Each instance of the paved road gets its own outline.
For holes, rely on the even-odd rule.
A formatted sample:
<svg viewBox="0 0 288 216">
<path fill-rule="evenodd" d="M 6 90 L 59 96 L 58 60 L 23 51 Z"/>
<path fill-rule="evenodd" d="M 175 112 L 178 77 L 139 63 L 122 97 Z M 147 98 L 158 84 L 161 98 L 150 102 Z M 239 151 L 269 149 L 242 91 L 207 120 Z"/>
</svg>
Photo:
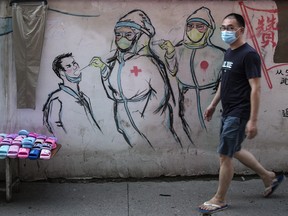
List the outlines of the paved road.
<svg viewBox="0 0 288 216">
<path fill-rule="evenodd" d="M 8 203 L 5 200 L 5 196 L 4 192 L 0 192 L 0 215 L 10 216 L 59 216 L 127 216 L 195 216 L 200 215 L 197 210 L 197 206 L 211 197 L 215 191 L 217 186 L 217 181 L 214 179 L 168 179 L 159 179 L 140 181 L 129 181 L 125 182 L 121 181 L 97 182 L 74 182 L 68 181 L 58 182 L 24 182 L 20 183 L 20 191 L 13 194 L 12 202 Z M 241 178 L 233 180 L 229 193 L 229 207 L 227 210 L 213 214 L 216 216 L 275 216 L 279 215 L 283 216 L 288 214 L 288 180 L 284 181 L 275 193 L 269 198 L 263 198 L 262 193 L 264 189 L 261 181 L 256 178 L 248 179 Z"/>
</svg>

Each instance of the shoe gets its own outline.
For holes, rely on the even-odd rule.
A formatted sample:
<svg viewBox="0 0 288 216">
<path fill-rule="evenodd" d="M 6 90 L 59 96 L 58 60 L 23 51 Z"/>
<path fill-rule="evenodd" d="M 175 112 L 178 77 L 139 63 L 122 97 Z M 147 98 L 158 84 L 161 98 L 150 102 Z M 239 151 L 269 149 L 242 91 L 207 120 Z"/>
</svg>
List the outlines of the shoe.
<svg viewBox="0 0 288 216">
<path fill-rule="evenodd" d="M 39 134 L 36 138 L 35 142 L 35 146 L 37 144 L 43 144 L 44 142 L 47 138 L 47 137 L 48 136 L 44 135 Z"/>
<path fill-rule="evenodd" d="M 7 156 L 7 152 L 8 154 L 9 148 L 11 146 L 7 145 L 4 145 L 0 146 L 0 159 L 5 159 Z"/>
<path fill-rule="evenodd" d="M 17 134 L 10 134 L 6 136 L 0 143 L 0 159 L 5 159 L 7 156 L 8 152 L 13 140 L 17 137 Z"/>
<path fill-rule="evenodd" d="M 28 158 L 32 160 L 37 160 L 40 156 L 41 149 L 39 148 L 35 148 L 33 147 L 29 153 L 29 154 Z"/>
<path fill-rule="evenodd" d="M 205 201 L 203 205 L 209 208 L 210 209 L 203 209 L 200 207 L 198 208 L 200 209 L 198 209 L 200 213 L 205 214 L 212 214 L 216 212 L 218 212 L 224 210 L 228 208 L 228 205 L 226 204 L 222 206 L 219 205 L 206 202 Z"/>
<path fill-rule="evenodd" d="M 265 188 L 264 195 L 265 199 L 266 198 L 273 194 L 274 192 L 283 181 L 285 179 L 285 175 L 283 174 L 282 174 L 278 176 L 272 181 L 272 183 L 269 187 Z"/>
<path fill-rule="evenodd" d="M 47 144 L 51 146 L 51 149 L 53 149 L 57 148 L 57 138 L 55 137 L 49 137 L 45 140 L 45 144 Z"/>
<path fill-rule="evenodd" d="M 22 131 L 21 129 L 18 133 L 19 135 L 23 135 L 23 136 L 27 137 L 29 133 L 27 130 L 22 129 Z"/>
<path fill-rule="evenodd" d="M 30 152 L 30 148 L 25 148 L 21 147 L 19 150 L 18 154 L 18 158 L 22 158 L 23 159 L 28 158 Z"/>
<path fill-rule="evenodd" d="M 30 149 L 34 146 L 35 138 L 33 137 L 27 136 L 29 137 L 25 137 L 22 141 L 22 147 L 25 148 L 30 148 Z"/>
<path fill-rule="evenodd" d="M 11 145 L 9 148 L 7 155 L 9 158 L 17 158 L 18 154 L 20 148 L 19 145 Z"/>
<path fill-rule="evenodd" d="M 40 155 L 40 159 L 49 160 L 51 157 L 51 150 L 47 149 L 42 149 Z"/>
</svg>

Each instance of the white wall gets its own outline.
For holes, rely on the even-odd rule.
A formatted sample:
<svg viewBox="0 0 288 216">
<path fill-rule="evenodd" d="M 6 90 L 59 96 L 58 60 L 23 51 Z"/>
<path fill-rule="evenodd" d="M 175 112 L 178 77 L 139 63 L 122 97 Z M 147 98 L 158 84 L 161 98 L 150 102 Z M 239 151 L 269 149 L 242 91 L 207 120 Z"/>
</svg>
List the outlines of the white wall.
<svg viewBox="0 0 288 216">
<path fill-rule="evenodd" d="M 268 20 L 273 16 L 278 20 L 276 5 L 273 1 L 251 1 L 247 1 L 243 5 L 260 10 L 254 10 L 240 6 L 240 2 L 226 1 L 93 1 L 83 1 L 49 0 L 49 6 L 45 37 L 36 95 L 36 109 L 16 109 L 16 97 L 15 70 L 13 65 L 12 40 L 12 33 L 0 37 L 1 57 L 1 86 L 0 90 L 1 104 L 0 129 L 4 132 L 11 133 L 23 129 L 44 134 L 51 135 L 43 123 L 43 106 L 51 92 L 58 88 L 59 79 L 52 70 L 52 62 L 57 55 L 64 53 L 71 52 L 81 68 L 87 65 L 94 56 L 99 56 L 104 60 L 111 54 L 110 49 L 115 49 L 114 38 L 114 27 L 119 18 L 135 9 L 141 9 L 147 14 L 155 28 L 156 33 L 151 41 L 156 41 L 162 39 L 169 40 L 174 44 L 183 39 L 185 23 L 186 19 L 195 11 L 203 6 L 210 10 L 216 25 L 215 31 L 211 39 L 212 44 L 227 49 L 226 45 L 221 41 L 219 27 L 224 16 L 231 12 L 243 14 L 250 25 L 254 35 L 247 35 L 247 42 L 260 50 L 264 61 L 262 84 L 261 106 L 259 114 L 259 135 L 251 141 L 245 141 L 244 146 L 253 152 L 256 156 L 267 168 L 277 170 L 287 170 L 287 117 L 282 114 L 288 107 L 287 84 L 282 82 L 286 77 L 284 72 L 287 68 L 287 63 L 276 64 L 272 61 L 275 50 L 271 42 L 277 42 L 278 30 L 272 29 L 269 34 L 275 36 L 274 41 L 263 36 L 267 31 Z M 56 128 L 54 132 L 62 146 L 57 155 L 49 161 L 39 161 L 21 160 L 21 175 L 23 179 L 29 179 L 87 177 L 144 177 L 171 176 L 179 175 L 186 176 L 205 174 L 216 174 L 218 170 L 218 156 L 216 152 L 221 112 L 219 106 L 212 121 L 206 124 L 207 130 L 201 127 L 197 111 L 196 99 L 194 90 L 190 90 L 185 96 L 186 119 L 191 129 L 191 134 L 194 144 L 189 141 L 183 129 L 178 113 L 179 108 L 177 102 L 179 97 L 176 78 L 168 74 L 176 100 L 176 105 L 172 106 L 174 117 L 174 127 L 182 143 L 176 142 L 168 131 L 161 127 L 165 124 L 155 117 L 146 115 L 145 120 L 134 118 L 140 130 L 151 137 L 153 148 L 143 141 L 131 126 L 124 129 L 130 131 L 132 147 L 128 145 L 124 138 L 116 129 L 113 113 L 113 101 L 107 97 L 101 81 L 100 69 L 88 67 L 82 71 L 81 89 L 90 99 L 95 117 L 102 130 L 102 133 L 88 122 L 85 113 L 71 100 L 65 97 L 63 112 L 69 115 L 65 123 L 67 130 L 67 134 L 60 128 Z M 221 63 L 218 58 L 203 53 L 193 60 L 197 62 L 206 60 L 209 66 L 218 67 Z M 212 89 L 202 91 L 200 95 L 202 110 L 208 105 L 212 98 Z M 130 81 L 125 86 L 130 92 L 145 88 L 138 80 L 134 83 Z M 211 77 L 203 72 L 195 71 L 200 82 L 206 83 Z M 151 45 L 152 49 L 164 61 L 164 51 L 160 49 L 158 45 Z M 157 72 L 145 63 L 140 61 L 138 67 L 142 66 L 143 70 L 154 70 L 151 76 L 152 80 Z M 257 34 L 258 21 L 264 18 L 265 31 Z M 11 8 L 7 7 L 8 12 L 2 9 L 3 2 L 1 1 L 1 17 L 9 16 L 9 12 Z M 125 125 L 129 125 L 129 121 L 121 115 L 118 120 Z M 236 164 L 238 173 L 247 172 L 240 164 Z M 187 81 L 192 78 L 186 70 L 187 75 L 181 75 L 181 79 Z M 207 72 L 215 73 L 212 69 Z M 181 65 L 184 69 L 188 65 Z M 283 74 L 276 73 L 282 70 Z"/>
</svg>

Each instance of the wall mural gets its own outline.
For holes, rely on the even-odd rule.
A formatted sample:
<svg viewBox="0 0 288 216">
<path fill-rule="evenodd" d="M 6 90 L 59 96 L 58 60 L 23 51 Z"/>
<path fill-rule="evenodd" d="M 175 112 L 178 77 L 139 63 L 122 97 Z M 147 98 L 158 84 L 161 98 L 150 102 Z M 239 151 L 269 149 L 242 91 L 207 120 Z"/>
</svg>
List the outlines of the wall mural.
<svg viewBox="0 0 288 216">
<path fill-rule="evenodd" d="M 266 54 L 269 52 L 275 53 L 275 49 L 277 44 L 276 40 L 277 38 L 278 28 L 282 28 L 278 26 L 277 14 L 279 10 L 273 9 L 266 10 L 250 7 L 244 4 L 244 2 L 239 2 L 240 8 L 246 23 L 247 23 L 248 38 L 252 40 L 253 45 L 258 52 L 262 54 L 260 56 L 261 60 L 262 72 L 269 88 L 272 89 L 273 87 L 272 82 L 270 77 L 270 73 L 276 68 L 276 75 L 281 74 L 282 72 L 281 66 L 287 66 L 287 63 L 280 64 L 276 64 L 271 60 L 265 58 Z M 279 44 L 283 43 L 283 41 L 278 41 Z M 281 85 L 283 81 L 283 77 L 281 83 Z"/>
<path fill-rule="evenodd" d="M 174 44 L 165 38 L 155 41 L 153 39 L 156 33 L 155 27 L 146 13 L 139 9 L 132 10 L 120 18 L 116 23 L 114 29 L 114 43 L 116 47 L 109 58 L 103 59 L 99 56 L 93 56 L 88 66 L 80 69 L 78 64 L 74 59 L 71 53 L 61 54 L 54 59 L 52 66 L 55 73 L 61 80 L 59 88 L 49 94 L 48 98 L 43 107 L 43 123 L 51 133 L 60 128 L 67 133 L 62 117 L 64 108 L 63 97 L 73 98 L 75 106 L 80 105 L 93 126 L 102 131 L 93 112 L 89 97 L 80 90 L 79 84 L 81 80 L 82 72 L 86 67 L 91 66 L 101 73 L 102 84 L 108 98 L 113 101 L 113 109 L 115 125 L 118 131 L 131 148 L 139 141 L 139 136 L 148 146 L 153 147 L 158 138 L 156 133 L 161 131 L 162 136 L 169 133 L 180 147 L 184 147 L 174 127 L 175 118 L 180 118 L 183 130 L 193 145 L 192 129 L 185 114 L 192 107 L 184 103 L 187 91 L 192 91 L 194 95 L 192 102 L 196 104 L 199 122 L 202 129 L 206 132 L 206 127 L 203 117 L 203 106 L 201 102 L 202 92 L 215 93 L 220 76 L 220 72 L 224 55 L 225 49 L 212 43 L 211 39 L 216 28 L 216 24 L 210 10 L 206 7 L 200 7 L 187 17 L 182 40 Z M 274 49 L 276 45 L 274 33 L 277 29 L 275 17 L 276 10 L 265 10 L 266 17 L 262 15 L 258 18 L 256 30 L 252 25 L 248 10 L 255 12 L 260 11 L 245 6 L 243 2 L 239 2 L 242 13 L 247 23 L 248 33 L 252 40 L 254 47 L 260 52 L 270 44 Z M 268 71 L 278 66 L 283 66 L 288 64 L 274 65 L 269 68 L 262 57 L 263 64 L 262 69 L 269 88 L 273 88 Z M 158 45 L 165 52 L 165 56 L 158 56 L 151 45 Z M 176 79 L 177 87 L 173 89 L 169 79 Z M 174 116 L 173 111 L 178 104 L 178 116 Z M 147 130 L 152 124 L 158 131 Z M 282 109 L 283 117 L 287 117 L 287 111 Z M 277 69 L 277 74 L 288 74 Z M 260 43 L 252 34 L 262 39 Z M 285 84 L 287 78 L 283 77 L 281 82 Z M 178 98 L 173 94 L 177 91 Z"/>
<path fill-rule="evenodd" d="M 72 55 L 72 53 L 66 53 L 58 56 L 54 59 L 52 66 L 53 70 L 57 76 L 61 81 L 59 84 L 59 88 L 49 94 L 48 98 L 46 102 L 43 107 L 43 122 L 45 126 L 46 126 L 50 133 L 54 134 L 55 130 L 63 130 L 67 133 L 63 117 L 69 108 L 72 102 L 72 106 L 81 106 L 91 124 L 94 125 L 101 131 L 101 129 L 96 120 L 94 116 L 93 111 L 91 105 L 90 98 L 81 91 L 79 84 L 81 82 L 82 74 L 80 70 L 79 65 L 75 60 Z"/>
<path fill-rule="evenodd" d="M 244 4 L 244 2 L 239 2 L 240 8 L 246 23 L 247 23 L 248 34 L 248 38 L 252 40 L 252 44 L 258 52 L 262 54 L 260 56 L 262 64 L 262 72 L 266 81 L 268 88 L 272 89 L 273 85 L 270 77 L 274 74 L 277 79 L 280 86 L 288 86 L 288 70 L 287 68 L 288 64 L 286 63 L 279 63 L 279 60 L 284 60 L 284 62 L 286 57 L 284 57 L 283 52 L 287 45 L 287 41 L 286 32 L 283 31 L 287 29 L 286 2 L 276 1 L 277 5 L 279 9 L 269 9 L 265 10 L 257 8 L 250 7 Z M 288 118 L 288 107 L 283 107 L 285 108 L 280 108 L 279 112 L 281 113 L 282 118 Z M 266 54 L 270 52 L 274 54 L 275 62 L 271 59 L 266 59 Z M 284 8 L 284 10 L 278 10 Z M 279 64 L 275 64 L 276 61 Z M 283 37 L 284 33 L 286 35 Z"/>
<path fill-rule="evenodd" d="M 155 135 L 144 129 L 150 125 L 152 120 L 156 129 L 162 128 L 161 132 L 165 133 L 166 127 L 180 146 L 183 146 L 174 129 L 173 122 L 173 109 L 171 104 L 175 103 L 175 99 L 164 63 L 160 59 L 153 51 L 150 46 L 150 42 L 155 34 L 155 29 L 150 19 L 144 11 L 140 10 L 133 10 L 119 19 L 114 28 L 115 44 L 117 47 L 112 57 L 105 62 L 99 57 L 94 57 L 91 61 L 91 65 L 97 68 L 100 68 L 103 85 L 109 99 L 113 100 L 114 104 L 114 117 L 117 130 L 124 138 L 130 146 L 134 145 L 130 139 L 136 132 L 146 141 L 149 146 L 153 147 L 153 138 Z"/>
<path fill-rule="evenodd" d="M 191 129 L 185 117 L 184 97 L 187 90 L 194 90 L 196 94 L 196 100 L 199 120 L 203 128 L 206 128 L 203 117 L 200 96 L 200 92 L 209 89 L 213 92 L 216 88 L 223 57 L 224 49 L 214 45 L 210 41 L 215 29 L 215 23 L 209 9 L 202 6 L 187 18 L 183 40 L 174 45 L 170 41 L 163 39 L 158 43 L 162 49 L 166 50 L 165 58 L 166 64 L 164 64 L 150 46 L 151 40 L 155 34 L 155 29 L 149 17 L 144 11 L 137 9 L 131 11 L 119 19 L 114 28 L 114 42 L 117 48 L 113 51 L 112 56 L 105 61 L 98 56 L 93 57 L 89 65 L 100 69 L 103 86 L 107 95 L 114 103 L 113 109 L 115 123 L 117 130 L 131 147 L 136 144 L 130 139 L 137 133 L 152 149 L 155 135 L 145 128 L 149 127 L 152 120 L 158 131 L 161 127 L 161 133 L 169 132 L 182 148 L 182 143 L 174 128 L 174 118 L 173 111 L 176 101 L 167 72 L 166 65 L 170 74 L 177 77 L 179 96 L 178 100 L 179 108 L 179 116 L 182 122 L 183 128 L 192 144 Z M 79 85 L 82 73 L 79 67 L 71 53 L 57 56 L 53 63 L 53 71 L 62 81 L 57 89 L 50 94 L 43 108 L 43 123 L 52 134 L 56 128 L 62 128 L 66 133 L 65 124 L 62 120 L 63 110 L 63 103 L 62 98 L 68 95 L 75 98 L 77 103 L 83 107 L 87 115 L 97 127 L 101 130 L 94 116 L 89 99 L 80 89 Z"/>
<path fill-rule="evenodd" d="M 190 90 L 195 91 L 195 103 L 197 103 L 198 118 L 203 129 L 206 129 L 202 110 L 207 107 L 202 107 L 201 100 L 201 92 L 206 91 L 211 91 L 211 95 L 216 89 L 225 52 L 223 48 L 216 46 L 210 40 L 213 35 L 216 26 L 210 10 L 204 6 L 195 11 L 187 18 L 183 39 L 174 45 L 169 41 L 165 41 L 159 46 L 163 49 L 166 50 L 165 59 L 168 66 L 168 69 L 172 76 L 176 76 L 179 93 L 179 116 L 182 122 L 183 128 L 189 139 L 193 143 L 191 135 L 191 129 L 187 120 L 186 121 L 185 112 L 186 108 L 184 103 L 185 97 L 185 93 Z"/>
</svg>

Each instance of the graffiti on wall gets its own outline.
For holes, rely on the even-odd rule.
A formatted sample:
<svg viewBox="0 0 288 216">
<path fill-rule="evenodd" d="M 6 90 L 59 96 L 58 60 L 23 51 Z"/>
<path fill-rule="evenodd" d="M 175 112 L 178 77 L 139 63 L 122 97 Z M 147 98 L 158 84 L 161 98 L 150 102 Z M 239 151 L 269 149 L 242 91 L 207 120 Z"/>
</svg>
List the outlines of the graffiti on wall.
<svg viewBox="0 0 288 216">
<path fill-rule="evenodd" d="M 186 19 L 183 29 L 183 38 L 174 44 L 163 36 L 161 40 L 153 41 L 156 31 L 150 18 L 144 11 L 137 9 L 128 12 L 117 21 L 114 27 L 114 44 L 116 48 L 112 50 L 110 58 L 104 59 L 96 55 L 92 58 L 89 66 L 92 66 L 101 73 L 101 79 L 107 98 L 113 101 L 113 110 L 115 127 L 122 136 L 128 145 L 132 147 L 141 139 L 152 148 L 159 138 L 158 134 L 168 133 L 179 146 L 183 147 L 183 142 L 175 129 L 175 119 L 179 118 L 182 125 L 182 129 L 193 145 L 192 128 L 187 116 L 189 109 L 195 109 L 185 103 L 188 92 L 193 92 L 194 97 L 190 102 L 196 105 L 200 127 L 205 131 L 206 127 L 203 117 L 203 93 L 207 91 L 210 95 L 214 93 L 219 79 L 223 56 L 225 52 L 223 48 L 212 43 L 211 39 L 214 35 L 216 25 L 210 9 L 203 6 L 192 12 Z M 59 128 L 68 134 L 67 125 L 63 117 L 69 106 L 79 106 L 95 130 L 103 132 L 98 122 L 95 114 L 89 98 L 80 88 L 82 73 L 78 64 L 71 53 L 64 53 L 54 59 L 52 69 L 60 80 L 58 88 L 50 93 L 43 107 L 43 123 L 52 134 Z M 247 24 L 248 36 L 257 51 L 261 53 L 262 69 L 265 79 L 269 88 L 273 88 L 271 78 L 272 74 L 279 78 L 279 85 L 288 86 L 287 63 L 277 64 L 273 63 L 272 59 L 267 59 L 267 53 L 274 53 L 279 42 L 277 35 L 279 30 L 278 21 L 278 9 L 265 10 L 249 7 L 243 1 L 239 2 L 241 12 Z M 11 33 L 11 17 L 1 19 L 1 37 Z M 152 46 L 157 45 L 165 52 L 165 56 L 158 56 Z M 177 86 L 171 86 L 171 79 L 176 79 Z M 282 110 L 283 117 L 287 117 L 287 108 Z M 173 114 L 178 105 L 178 115 Z M 158 130 L 150 129 L 151 125 Z M 91 17 L 84 16 L 87 20 Z M 57 9 L 52 12 L 59 12 Z M 66 98 L 71 98 L 71 102 Z"/>
<path fill-rule="evenodd" d="M 280 67 L 288 65 L 287 63 L 281 64 L 276 64 L 271 60 L 265 58 L 268 53 L 275 53 L 275 51 L 277 44 L 276 40 L 278 31 L 278 21 L 277 17 L 278 11 L 277 9 L 273 9 L 265 10 L 251 7 L 247 6 L 244 2 L 239 2 L 242 13 L 246 23 L 247 23 L 248 34 L 248 38 L 250 38 L 256 50 L 260 53 L 262 71 L 264 75 L 266 81 L 269 88 L 273 88 L 272 82 L 270 77 L 270 73 L 277 69 L 276 74 L 282 73 Z M 285 78 L 281 77 L 281 83 L 285 83 Z M 278 41 L 279 44 L 283 43 Z"/>
<path fill-rule="evenodd" d="M 208 90 L 213 94 L 216 89 L 225 49 L 214 45 L 211 41 L 216 25 L 209 9 L 205 7 L 201 7 L 190 15 L 185 22 L 183 39 L 174 45 L 170 41 L 163 39 L 158 44 L 165 52 L 165 64 L 151 47 L 151 41 L 156 33 L 155 29 L 149 17 L 144 11 L 137 9 L 131 11 L 117 21 L 114 30 L 114 41 L 116 48 L 107 60 L 103 60 L 98 56 L 93 57 L 89 65 L 100 69 L 103 86 L 108 98 L 114 102 L 113 108 L 115 125 L 117 129 L 131 148 L 135 143 L 132 139 L 138 135 L 149 145 L 153 148 L 154 138 L 159 139 L 153 130 L 146 130 L 152 124 L 162 134 L 168 131 L 177 143 L 182 147 L 182 143 L 174 128 L 174 117 L 173 110 L 176 102 L 174 91 L 179 91 L 178 105 L 179 109 L 179 116 L 181 120 L 183 129 L 193 145 L 191 129 L 185 115 L 185 108 L 184 101 L 186 92 L 190 90 L 194 91 L 199 121 L 203 129 L 206 129 L 203 117 L 201 99 L 201 92 Z M 63 112 L 63 103 L 59 95 L 62 91 L 73 97 L 79 98 L 81 75 L 81 70 L 71 55 L 64 54 L 56 57 L 53 63 L 53 70 L 62 81 L 57 89 L 50 94 L 43 108 L 43 121 L 49 131 L 53 132 L 54 128 L 59 127 L 66 131 L 64 123 L 61 119 Z M 89 101 L 87 106 L 84 106 L 86 114 L 91 118 L 96 126 L 100 129 L 95 119 Z M 177 89 L 172 89 L 167 71 L 177 80 Z M 72 78 L 66 70 L 68 64 L 71 68 L 73 76 Z M 52 109 L 56 114 L 56 120 L 51 120 Z M 69 90 L 66 83 L 72 85 Z M 58 110 L 53 107 L 56 102 Z"/>
<path fill-rule="evenodd" d="M 67 53 L 59 55 L 55 58 L 52 64 L 52 68 L 56 75 L 61 81 L 59 84 L 59 88 L 55 90 L 49 94 L 48 98 L 43 107 L 43 124 L 46 126 L 50 133 L 54 134 L 55 130 L 59 130 L 60 129 L 67 133 L 66 124 L 63 116 L 67 114 L 71 105 L 72 104 L 68 102 L 73 102 L 72 106 L 80 106 L 82 111 L 84 112 L 88 119 L 91 124 L 96 127 L 101 131 L 101 129 L 94 116 L 91 104 L 90 99 L 80 88 L 79 83 L 81 82 L 82 76 L 79 65 L 75 60 L 71 53 Z"/>
<path fill-rule="evenodd" d="M 152 148 L 159 138 L 157 134 L 169 133 L 178 145 L 183 146 L 182 142 L 174 128 L 175 118 L 179 118 L 182 124 L 182 128 L 189 140 L 193 144 L 192 130 L 186 112 L 191 106 L 184 103 L 188 91 L 193 93 L 194 97 L 191 101 L 196 105 L 200 126 L 205 132 L 206 128 L 203 116 L 203 107 L 201 100 L 204 92 L 215 93 L 219 80 L 222 63 L 225 52 L 223 48 L 212 43 L 211 39 L 215 31 L 216 24 L 209 8 L 203 6 L 192 12 L 187 18 L 183 27 L 184 31 L 183 38 L 174 44 L 170 41 L 163 38 L 157 41 L 152 40 L 157 32 L 150 18 L 144 11 L 137 9 L 128 12 L 117 21 L 114 27 L 114 41 L 115 49 L 113 49 L 109 58 L 103 59 L 99 56 L 92 57 L 89 65 L 100 71 L 102 84 L 108 99 L 113 100 L 113 108 L 114 120 L 117 131 L 121 134 L 128 145 L 132 147 L 141 139 Z M 53 65 L 53 70 L 62 81 L 59 85 L 59 89 L 51 92 L 43 108 L 43 122 L 50 132 L 61 127 L 66 133 L 65 123 L 61 120 L 64 110 L 60 94 L 65 94 L 76 99 L 76 103 L 81 105 L 87 117 L 93 125 L 101 131 L 101 129 L 94 116 L 89 97 L 81 91 L 79 85 L 82 73 L 72 55 L 65 54 L 55 57 Z M 248 35 L 258 52 L 266 53 L 274 50 L 277 44 L 276 39 L 277 25 L 276 10 L 263 11 L 248 7 L 240 2 L 241 11 L 247 23 Z M 266 58 L 262 55 L 262 69 L 269 88 L 272 88 L 269 70 L 286 64 L 268 66 Z M 68 58 L 74 69 L 73 75 L 78 75 L 71 78 L 66 70 L 67 65 L 62 65 Z M 151 45 L 157 45 L 166 52 L 162 62 L 162 56 L 158 56 Z M 170 82 L 171 77 L 176 79 L 177 87 L 173 87 Z M 249 14 L 249 10 L 259 14 L 252 19 Z M 173 115 L 176 102 L 178 106 L 178 116 Z M 281 84 L 287 84 L 287 77 L 282 77 Z M 287 74 L 278 69 L 277 74 L 284 76 Z M 151 122 L 157 130 L 147 129 L 151 126 Z M 57 118 L 52 121 L 52 111 Z M 58 68 L 54 65 L 58 58 Z M 174 97 L 177 90 L 178 99 Z M 58 71 L 62 71 L 62 75 L 58 75 Z"/>
<path fill-rule="evenodd" d="M 280 85 L 288 86 L 288 69 L 284 70 L 286 69 L 283 70 L 281 69 L 277 69 L 276 74 L 274 75 L 280 76 Z"/>
<path fill-rule="evenodd" d="M 211 94 L 215 93 L 220 76 L 220 72 L 224 56 L 225 49 L 215 45 L 211 41 L 216 25 L 209 9 L 205 7 L 201 7 L 195 11 L 187 18 L 184 33 L 183 39 L 174 45 L 169 41 L 164 40 L 159 46 L 166 51 L 165 56 L 167 67 L 172 76 L 175 76 L 177 80 L 179 95 L 178 103 L 179 107 L 179 116 L 182 123 L 183 129 L 191 142 L 193 142 L 191 134 L 191 129 L 185 115 L 185 111 L 191 107 L 184 104 L 185 94 L 189 91 L 195 91 L 195 103 L 197 104 L 198 118 L 202 128 L 206 129 L 202 111 L 203 107 L 201 103 L 201 94 L 204 91 L 210 91 Z"/>
<path fill-rule="evenodd" d="M 278 45 L 278 52 L 280 53 L 284 48 L 279 49 L 279 45 L 284 44 L 285 46 L 287 40 L 280 37 L 277 42 L 279 28 L 284 27 L 280 25 L 278 20 L 284 19 L 285 13 L 279 13 L 279 9 L 271 9 L 265 10 L 251 7 L 247 6 L 244 2 L 239 2 L 247 27 L 250 40 L 251 39 L 254 46 L 257 51 L 262 54 L 260 56 L 262 63 L 262 71 L 265 77 L 265 79 L 269 88 L 272 89 L 273 87 L 271 79 L 271 75 L 273 74 L 278 78 L 278 83 L 282 86 L 288 86 L 288 72 L 287 68 L 288 64 L 286 63 L 275 64 L 272 60 L 266 59 L 265 57 L 267 53 L 275 53 L 276 58 L 279 58 L 279 54 L 277 54 L 276 49 Z M 279 110 L 281 111 L 283 119 L 288 117 L 288 108 Z M 282 17 L 278 17 L 279 14 Z M 285 21 L 286 24 L 286 18 Z"/>
<path fill-rule="evenodd" d="M 284 118 L 288 118 L 288 108 L 287 108 L 283 110 L 282 111 L 282 115 Z"/>
<path fill-rule="evenodd" d="M 119 19 L 115 26 L 114 31 L 115 42 L 116 48 L 111 57 L 105 62 L 99 57 L 93 57 L 91 61 L 91 65 L 100 69 L 103 85 L 107 95 L 114 103 L 113 112 L 114 110 L 114 118 L 117 130 L 131 147 L 135 144 L 131 139 L 138 135 L 145 140 L 149 146 L 153 147 L 153 138 L 155 134 L 146 128 L 150 126 L 152 121 L 154 127 L 161 131 L 162 135 L 168 130 L 172 135 L 178 144 L 182 147 L 182 143 L 174 129 L 174 120 L 172 104 L 175 103 L 175 99 L 164 63 L 160 59 L 153 51 L 150 46 L 150 42 L 155 34 L 155 29 L 150 19 L 144 11 L 136 9 L 131 11 Z"/>
</svg>

